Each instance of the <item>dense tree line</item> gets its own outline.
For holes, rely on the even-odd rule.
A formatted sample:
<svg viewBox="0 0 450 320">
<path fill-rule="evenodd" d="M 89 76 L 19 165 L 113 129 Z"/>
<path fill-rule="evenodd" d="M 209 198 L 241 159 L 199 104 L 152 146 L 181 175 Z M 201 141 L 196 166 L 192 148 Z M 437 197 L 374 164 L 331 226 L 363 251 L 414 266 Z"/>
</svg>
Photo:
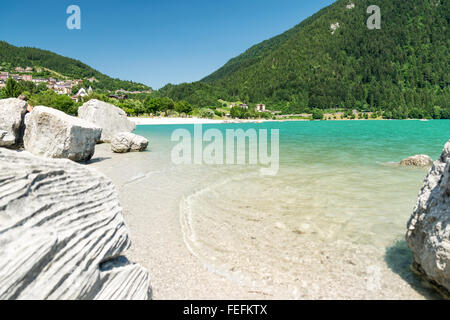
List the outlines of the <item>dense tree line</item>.
<svg viewBox="0 0 450 320">
<path fill-rule="evenodd" d="M 159 90 L 160 91 L 155 92 L 155 96 L 165 97 L 169 97 L 175 101 L 185 100 L 191 104 L 200 107 L 205 107 L 209 106 L 220 107 L 222 104 L 218 100 L 220 99 L 227 100 L 231 97 L 224 88 L 222 88 L 219 86 L 214 86 L 204 83 L 198 82 L 193 83 L 184 83 L 179 85 L 175 85 L 169 84 Z"/>
<path fill-rule="evenodd" d="M 41 105 L 51 107 L 72 115 L 76 115 L 79 107 L 84 103 L 92 99 L 95 99 L 107 102 L 122 108 L 129 116 L 156 116 L 160 115 L 169 116 L 194 116 L 204 118 L 224 117 L 226 113 L 224 105 L 219 102 L 218 105 L 203 107 L 191 104 L 184 100 L 175 101 L 168 97 L 160 97 L 156 94 L 138 94 L 134 95 L 133 99 L 120 99 L 111 98 L 105 93 L 94 92 L 85 97 L 81 98 L 79 102 L 74 102 L 69 96 L 57 94 L 53 90 L 48 90 L 45 84 L 40 84 L 37 86 L 32 82 L 21 81 L 17 82 L 11 78 L 7 80 L 6 87 L 0 89 L 0 99 L 23 96 L 26 97 L 30 105 L 34 106 Z M 381 117 L 388 119 L 450 119 L 450 108 L 442 108 L 436 105 L 430 114 L 428 111 L 415 108 L 409 110 L 381 111 L 372 112 L 370 117 L 375 119 Z M 268 119 L 274 116 L 269 112 L 261 113 L 254 110 L 253 106 L 248 109 L 237 106 L 233 108 L 228 109 L 231 117 L 243 119 L 258 118 Z M 311 119 L 321 120 L 324 119 L 324 111 L 316 108 L 306 112 L 311 114 Z M 343 118 L 350 119 L 356 119 L 355 115 L 350 109 L 344 113 Z M 361 113 L 357 119 L 369 119 L 369 113 Z"/>
<path fill-rule="evenodd" d="M 80 101 L 76 102 L 67 95 L 58 94 L 51 90 L 48 90 L 45 84 L 40 84 L 36 86 L 33 82 L 19 81 L 19 82 L 9 77 L 4 88 L 0 88 L 0 99 L 11 98 L 16 98 L 22 95 L 26 98 L 31 106 L 42 105 L 57 109 L 72 115 L 76 115 L 78 109 L 83 103 L 92 99 L 96 99 L 113 104 L 123 109 L 129 116 L 153 115 L 157 115 L 161 114 L 168 115 L 172 113 L 177 113 L 177 115 L 186 116 L 191 114 L 194 110 L 198 113 L 199 108 L 195 108 L 185 100 L 175 101 L 167 97 L 159 97 L 149 94 L 140 94 L 134 99 L 125 99 L 121 100 L 109 97 L 107 94 L 94 92 L 85 97 L 80 97 Z"/>
</svg>

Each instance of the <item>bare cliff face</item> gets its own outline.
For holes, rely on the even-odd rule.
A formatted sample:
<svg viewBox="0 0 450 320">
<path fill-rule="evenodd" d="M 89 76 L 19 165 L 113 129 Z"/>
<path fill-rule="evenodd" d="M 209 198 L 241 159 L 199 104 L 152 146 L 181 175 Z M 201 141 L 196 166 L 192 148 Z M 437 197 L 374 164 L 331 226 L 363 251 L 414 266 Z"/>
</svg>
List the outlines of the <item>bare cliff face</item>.
<svg viewBox="0 0 450 320">
<path fill-rule="evenodd" d="M 150 299 L 149 273 L 139 265 L 130 263 L 123 255 L 131 243 L 114 186 L 110 180 L 93 170 L 68 160 L 57 160 L 38 158 L 26 152 L 18 152 L 0 148 L 0 299 Z"/>
<path fill-rule="evenodd" d="M 440 159 L 435 162 L 426 178 L 417 203 L 413 213 L 408 223 L 408 229 L 406 237 L 407 242 L 414 255 L 413 269 L 424 276 L 445 296 L 449 297 L 450 287 L 450 140 L 445 146 Z"/>
</svg>

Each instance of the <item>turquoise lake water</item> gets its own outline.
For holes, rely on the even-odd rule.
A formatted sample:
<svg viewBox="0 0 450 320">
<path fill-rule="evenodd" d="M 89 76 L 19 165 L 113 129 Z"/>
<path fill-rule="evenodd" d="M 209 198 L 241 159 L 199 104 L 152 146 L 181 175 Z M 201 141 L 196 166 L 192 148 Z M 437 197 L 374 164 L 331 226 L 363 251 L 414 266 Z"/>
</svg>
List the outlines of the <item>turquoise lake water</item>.
<svg viewBox="0 0 450 320">
<path fill-rule="evenodd" d="M 436 120 L 432 121 L 330 121 L 310 122 L 268 122 L 260 124 L 237 124 L 203 125 L 204 131 L 211 128 L 216 128 L 225 133 L 225 129 L 280 129 L 280 159 L 283 166 L 295 166 L 298 161 L 309 161 L 316 163 L 333 159 L 335 164 L 347 164 L 351 163 L 375 165 L 380 162 L 398 161 L 413 154 L 427 154 L 435 158 L 441 153 L 444 144 L 450 137 L 450 122 L 446 120 Z M 173 146 L 177 143 L 170 141 L 170 136 L 175 129 L 183 128 L 193 132 L 193 125 L 163 125 L 159 126 L 138 126 L 136 133 L 153 139 L 153 149 L 157 147 Z"/>
<path fill-rule="evenodd" d="M 224 133 L 226 129 L 279 129 L 280 167 L 276 176 L 260 175 L 259 165 L 175 165 L 171 159 L 171 151 L 177 143 L 170 140 L 173 130 L 182 128 L 193 132 L 193 125 L 173 126 L 138 126 L 136 133 L 150 139 L 150 153 L 138 164 L 143 167 L 151 163 L 164 168 L 164 178 L 171 181 L 174 190 L 182 190 L 179 207 L 180 223 L 189 250 L 210 270 L 268 295 L 283 298 L 404 298 L 433 297 L 433 293 L 410 272 L 411 255 L 404 242 L 407 223 L 428 170 L 400 167 L 393 163 L 416 154 L 426 154 L 437 160 L 450 137 L 450 120 L 436 121 L 352 121 L 280 122 L 204 125 L 203 131 L 214 128 Z"/>
</svg>

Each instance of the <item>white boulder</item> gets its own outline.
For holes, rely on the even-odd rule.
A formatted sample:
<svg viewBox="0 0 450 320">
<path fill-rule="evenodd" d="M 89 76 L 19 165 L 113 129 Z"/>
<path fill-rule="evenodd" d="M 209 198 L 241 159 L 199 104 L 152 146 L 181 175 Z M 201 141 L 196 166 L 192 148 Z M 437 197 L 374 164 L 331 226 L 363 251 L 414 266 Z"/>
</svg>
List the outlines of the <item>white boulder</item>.
<svg viewBox="0 0 450 320">
<path fill-rule="evenodd" d="M 0 147 L 8 147 L 15 148 L 20 147 L 22 143 L 24 126 L 23 124 L 25 115 L 27 111 L 27 102 L 21 100 L 19 99 L 11 98 L 9 99 L 4 99 L 0 100 Z"/>
<path fill-rule="evenodd" d="M 48 299 L 52 300 L 95 299 L 148 299 L 150 294 L 149 273 L 138 264 L 132 264 L 122 255 L 130 246 L 130 241 L 115 187 L 110 180 L 94 170 L 68 160 L 39 158 L 29 153 L 0 149 L 0 230 L 0 299 Z"/>
<path fill-rule="evenodd" d="M 399 165 L 406 166 L 425 167 L 430 166 L 434 163 L 433 162 L 432 158 L 426 155 L 417 155 L 410 157 L 401 161 Z"/>
<path fill-rule="evenodd" d="M 110 142 L 116 134 L 123 132 L 131 132 L 135 130 L 136 126 L 132 121 L 128 120 L 126 113 L 121 109 L 113 105 L 94 99 L 87 102 L 81 107 L 78 110 L 78 117 L 94 124 L 102 128 L 103 129 L 101 139 L 102 142 Z"/>
<path fill-rule="evenodd" d="M 145 138 L 141 136 L 132 133 L 125 132 L 115 135 L 111 142 L 111 150 L 117 153 L 136 152 L 140 152 L 144 151 L 148 147 L 149 141 Z"/>
<path fill-rule="evenodd" d="M 425 180 L 413 213 L 408 223 L 408 229 L 406 237 L 407 242 L 414 255 L 413 269 L 421 274 L 433 284 L 439 291 L 450 298 L 450 183 L 450 140 L 445 146 L 444 150 L 439 160 L 434 163 Z"/>
<path fill-rule="evenodd" d="M 26 150 L 36 155 L 52 158 L 66 158 L 75 161 L 86 161 L 92 158 L 95 151 L 96 142 L 100 139 L 102 129 L 81 119 L 70 116 L 58 110 L 41 106 L 37 106 L 25 118 L 25 125 L 24 146 Z"/>
</svg>

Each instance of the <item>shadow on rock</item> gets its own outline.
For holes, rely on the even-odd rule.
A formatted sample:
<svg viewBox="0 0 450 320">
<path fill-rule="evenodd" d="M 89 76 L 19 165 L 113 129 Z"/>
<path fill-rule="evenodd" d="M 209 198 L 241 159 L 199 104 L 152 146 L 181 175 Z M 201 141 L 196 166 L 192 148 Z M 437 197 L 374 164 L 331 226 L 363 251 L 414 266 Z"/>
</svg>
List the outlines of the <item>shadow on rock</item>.
<svg viewBox="0 0 450 320">
<path fill-rule="evenodd" d="M 414 273 L 411 269 L 411 265 L 413 261 L 413 254 L 407 245 L 406 240 L 401 240 L 396 242 L 393 246 L 387 248 L 385 255 L 385 260 L 388 266 L 393 272 L 397 274 L 411 286 L 415 290 L 426 298 L 429 299 L 443 299 L 424 279 Z"/>
<path fill-rule="evenodd" d="M 87 161 L 80 163 L 82 164 L 86 164 L 86 165 L 95 163 L 102 162 L 102 161 L 111 159 L 111 157 L 95 157 L 97 158 L 93 158 Z"/>
</svg>

